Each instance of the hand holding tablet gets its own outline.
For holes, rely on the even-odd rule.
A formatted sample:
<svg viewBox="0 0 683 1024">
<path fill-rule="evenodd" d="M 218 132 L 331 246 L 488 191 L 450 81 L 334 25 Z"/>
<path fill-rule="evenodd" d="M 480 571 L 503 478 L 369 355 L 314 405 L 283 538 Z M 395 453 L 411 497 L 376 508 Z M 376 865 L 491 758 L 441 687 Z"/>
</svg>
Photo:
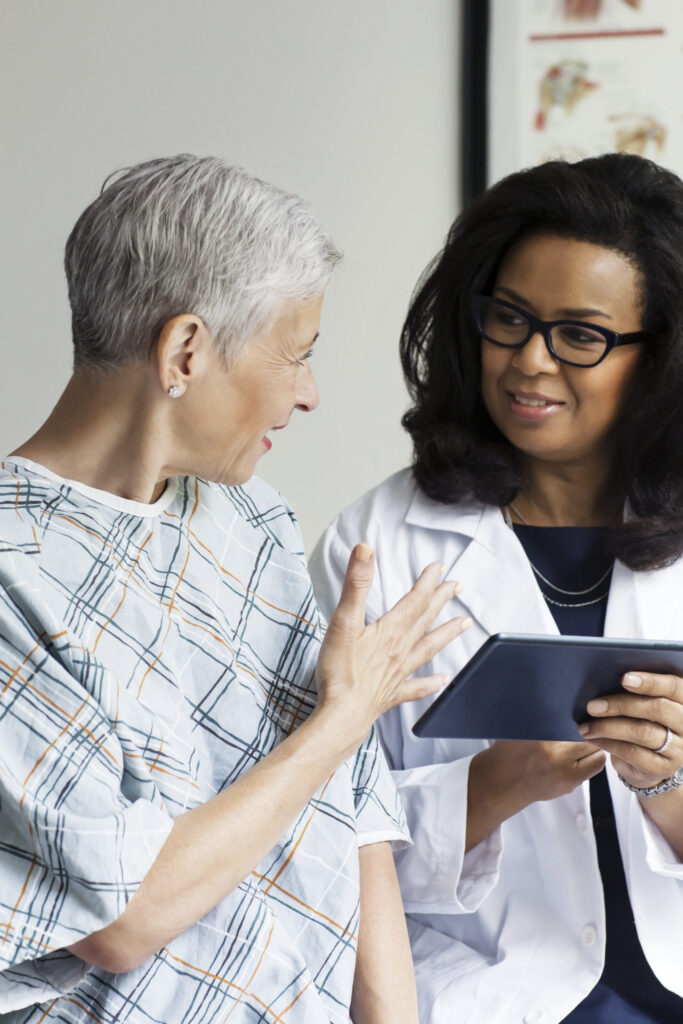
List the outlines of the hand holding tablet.
<svg viewBox="0 0 683 1024">
<path fill-rule="evenodd" d="M 573 741 L 579 738 L 578 726 L 590 720 L 589 701 L 624 692 L 621 678 L 628 672 L 683 676 L 683 644 L 675 642 L 629 640 L 567 636 L 496 634 L 488 639 L 474 656 L 414 725 L 413 731 L 417 736 L 432 737 Z M 664 735 L 666 727 L 657 729 Z"/>
</svg>

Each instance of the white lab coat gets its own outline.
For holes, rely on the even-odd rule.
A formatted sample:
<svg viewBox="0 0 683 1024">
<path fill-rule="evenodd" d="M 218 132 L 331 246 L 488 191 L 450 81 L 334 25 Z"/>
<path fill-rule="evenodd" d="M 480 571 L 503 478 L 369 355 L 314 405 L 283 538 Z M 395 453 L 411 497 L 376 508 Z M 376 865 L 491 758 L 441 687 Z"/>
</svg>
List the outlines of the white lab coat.
<svg viewBox="0 0 683 1024">
<path fill-rule="evenodd" d="M 423 1024 L 504 1024 L 560 1021 L 587 995 L 601 975 L 604 957 L 605 913 L 587 783 L 567 796 L 531 805 L 507 821 L 467 855 L 464 850 L 467 781 L 470 758 L 488 744 L 483 741 L 414 738 L 410 728 L 433 698 L 392 709 L 378 725 L 407 814 L 415 845 L 397 855 L 397 866 L 409 924 Z M 475 624 L 423 669 L 425 673 L 440 672 L 452 677 L 492 632 L 557 633 L 557 628 L 534 578 L 523 548 L 497 508 L 472 503 L 455 507 L 432 502 L 416 486 L 408 470 L 396 474 L 344 511 L 322 536 L 311 560 L 311 574 L 321 609 L 329 617 L 337 601 L 350 551 L 362 539 L 375 547 L 377 568 L 367 610 L 368 621 L 382 615 L 406 592 L 425 565 L 438 560 L 446 565 L 446 578 L 463 582 L 466 590 L 447 607 L 443 617 L 470 614 Z M 640 942 L 654 972 L 664 985 L 683 997 L 683 866 L 663 836 L 643 813 L 638 800 L 619 781 L 608 760 L 608 772 L 624 866 Z M 653 573 L 634 573 L 616 562 L 607 607 L 605 635 L 617 637 L 683 639 L 683 561 Z"/>
</svg>

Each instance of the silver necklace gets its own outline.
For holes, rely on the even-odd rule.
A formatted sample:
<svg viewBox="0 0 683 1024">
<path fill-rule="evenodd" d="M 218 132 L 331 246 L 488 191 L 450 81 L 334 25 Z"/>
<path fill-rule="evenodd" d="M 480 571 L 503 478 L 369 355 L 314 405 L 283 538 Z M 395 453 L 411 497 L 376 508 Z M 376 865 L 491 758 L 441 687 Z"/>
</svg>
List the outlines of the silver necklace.
<svg viewBox="0 0 683 1024">
<path fill-rule="evenodd" d="M 557 601 L 546 593 L 542 592 L 544 599 L 549 603 L 555 606 L 565 608 L 578 608 L 591 606 L 600 603 L 608 597 L 609 593 L 609 589 L 602 594 L 590 600 L 582 602 L 573 602 L 569 603 Z"/>
<path fill-rule="evenodd" d="M 607 569 L 595 583 L 587 588 L 575 591 L 563 589 L 547 579 L 533 563 L 527 554 L 529 564 L 537 578 L 557 592 L 566 596 L 578 597 L 591 593 L 607 579 L 612 572 L 613 564 L 609 565 Z M 609 595 L 609 587 L 604 593 L 584 602 L 561 602 L 544 593 L 544 598 L 550 603 L 558 607 L 572 608 L 585 607 L 600 603 Z M 524 526 L 530 524 L 511 501 L 503 510 L 504 519 L 509 528 L 514 529 L 510 513 L 511 508 Z"/>
</svg>

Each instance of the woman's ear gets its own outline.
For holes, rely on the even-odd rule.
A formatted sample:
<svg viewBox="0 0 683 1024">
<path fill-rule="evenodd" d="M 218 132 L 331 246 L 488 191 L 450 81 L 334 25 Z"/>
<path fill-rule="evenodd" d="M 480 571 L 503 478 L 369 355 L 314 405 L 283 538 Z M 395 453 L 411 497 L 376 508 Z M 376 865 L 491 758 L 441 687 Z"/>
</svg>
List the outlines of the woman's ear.
<svg viewBox="0 0 683 1024">
<path fill-rule="evenodd" d="M 165 392 L 173 397 L 179 397 L 186 391 L 192 380 L 205 372 L 211 361 L 211 354 L 213 345 L 211 336 L 203 321 L 195 314 L 181 314 L 166 322 L 160 331 L 153 357 L 156 363 L 160 386 Z"/>
</svg>

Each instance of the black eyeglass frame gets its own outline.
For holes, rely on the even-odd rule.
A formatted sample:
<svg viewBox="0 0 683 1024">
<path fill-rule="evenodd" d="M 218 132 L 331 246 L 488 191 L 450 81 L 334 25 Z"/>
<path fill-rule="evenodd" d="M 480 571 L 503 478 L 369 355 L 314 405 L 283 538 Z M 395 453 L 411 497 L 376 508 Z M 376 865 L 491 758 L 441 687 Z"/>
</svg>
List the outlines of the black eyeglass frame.
<svg viewBox="0 0 683 1024">
<path fill-rule="evenodd" d="M 500 347 L 518 349 L 523 347 L 536 332 L 543 336 L 547 350 L 553 358 L 562 363 L 583 368 L 592 368 L 602 362 L 613 348 L 623 345 L 637 343 L 655 339 L 657 336 L 651 332 L 641 331 L 621 334 L 602 326 L 585 321 L 570 320 L 544 321 L 534 316 L 526 310 L 506 300 L 494 296 L 476 295 L 472 298 L 471 306 L 476 328 L 487 341 Z M 573 326 L 594 331 L 602 335 L 606 343 L 606 349 L 595 363 L 577 363 L 558 355 L 552 346 L 551 335 L 552 328 L 560 326 Z M 494 302 L 515 312 L 527 321 L 529 326 L 528 334 L 522 341 L 511 344 L 498 341 L 487 335 L 483 328 L 481 315 L 484 305 Z"/>
</svg>

